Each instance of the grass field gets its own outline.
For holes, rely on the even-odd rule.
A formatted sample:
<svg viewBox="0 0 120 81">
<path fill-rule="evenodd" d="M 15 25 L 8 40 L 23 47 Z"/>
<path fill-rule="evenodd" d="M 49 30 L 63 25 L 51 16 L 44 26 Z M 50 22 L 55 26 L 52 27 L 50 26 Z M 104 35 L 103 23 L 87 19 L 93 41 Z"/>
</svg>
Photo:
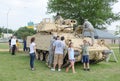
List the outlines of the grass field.
<svg viewBox="0 0 120 81">
<path fill-rule="evenodd" d="M 50 71 L 50 70 L 45 64 L 45 62 L 40 62 L 42 61 L 35 60 L 35 66 L 36 70 L 35 71 L 31 71 L 29 65 L 29 55 L 25 53 L 21 52 L 22 53 L 18 53 L 14 56 L 13 56 L 7 52 L 0 52 L 0 81 L 120 81 L 120 55 L 118 51 L 118 49 L 114 48 L 114 50 L 119 62 L 118 63 L 114 62 L 114 59 L 112 58 L 111 57 L 110 62 L 104 62 L 104 61 L 97 64 L 90 64 L 91 70 L 90 72 L 83 71 L 82 68 L 82 64 L 78 63 L 76 63 L 75 68 L 77 73 L 76 74 L 72 74 L 72 72 L 65 73 L 65 68 L 63 68 L 61 72 L 56 71 L 54 72 Z"/>
<path fill-rule="evenodd" d="M 9 49 L 9 44 L 7 43 L 0 43 L 0 49 Z M 20 45 L 20 49 L 24 47 L 23 46 L 21 42 Z"/>
</svg>

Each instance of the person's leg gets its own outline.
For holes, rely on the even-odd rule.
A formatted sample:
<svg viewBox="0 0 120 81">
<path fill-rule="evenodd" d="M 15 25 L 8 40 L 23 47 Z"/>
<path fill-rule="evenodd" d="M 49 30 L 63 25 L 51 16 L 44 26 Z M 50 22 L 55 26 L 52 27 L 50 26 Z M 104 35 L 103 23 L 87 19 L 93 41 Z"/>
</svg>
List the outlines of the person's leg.
<svg viewBox="0 0 120 81">
<path fill-rule="evenodd" d="M 54 53 L 52 53 L 51 60 L 51 66 L 53 66 L 54 57 Z"/>
<path fill-rule="evenodd" d="M 58 54 L 55 54 L 54 57 L 54 64 L 52 69 L 50 70 L 55 71 L 56 66 L 58 62 Z"/>
<path fill-rule="evenodd" d="M 16 48 L 14 44 L 12 47 L 12 55 L 15 55 L 15 48 Z"/>
<path fill-rule="evenodd" d="M 25 45 L 23 48 L 23 51 L 25 51 Z"/>
<path fill-rule="evenodd" d="M 12 45 L 12 56 L 14 53 L 14 49 Z"/>
<path fill-rule="evenodd" d="M 83 66 L 84 71 L 86 68 L 86 63 L 84 61 Z"/>
<path fill-rule="evenodd" d="M 35 53 L 33 53 L 32 58 L 32 66 L 34 69 L 34 65 Z"/>
<path fill-rule="evenodd" d="M 90 70 L 89 61 L 89 55 L 87 55 L 86 58 L 86 67 L 88 71 Z"/>
<path fill-rule="evenodd" d="M 76 73 L 74 67 L 74 61 L 71 61 L 72 71 L 74 73 Z"/>
<path fill-rule="evenodd" d="M 32 69 L 33 68 L 32 63 L 32 54 L 30 54 L 30 68 Z"/>
<path fill-rule="evenodd" d="M 15 56 L 16 49 L 16 45 L 14 45 L 14 54 Z"/>
<path fill-rule="evenodd" d="M 66 71 L 67 73 L 72 66 L 71 61 L 70 64 L 66 69 Z"/>
<path fill-rule="evenodd" d="M 30 65 L 32 70 L 34 70 L 34 64 L 35 54 L 33 53 L 31 54 L 30 55 Z"/>
<path fill-rule="evenodd" d="M 86 56 L 84 55 L 82 56 L 83 64 L 83 69 L 86 70 Z"/>
<path fill-rule="evenodd" d="M 59 54 L 58 57 L 58 70 L 61 71 L 61 67 L 63 63 L 63 54 Z"/>
<path fill-rule="evenodd" d="M 53 63 L 53 54 L 51 54 L 50 59 L 49 65 L 52 67 Z"/>
<path fill-rule="evenodd" d="M 87 69 L 90 69 L 89 65 L 89 61 L 87 64 Z"/>
<path fill-rule="evenodd" d="M 50 63 L 51 53 L 49 49 L 48 61 L 48 67 L 50 67 Z"/>
<path fill-rule="evenodd" d="M 49 66 L 51 67 L 53 63 L 53 53 L 51 49 L 49 53 L 50 54 L 49 57 Z"/>
</svg>

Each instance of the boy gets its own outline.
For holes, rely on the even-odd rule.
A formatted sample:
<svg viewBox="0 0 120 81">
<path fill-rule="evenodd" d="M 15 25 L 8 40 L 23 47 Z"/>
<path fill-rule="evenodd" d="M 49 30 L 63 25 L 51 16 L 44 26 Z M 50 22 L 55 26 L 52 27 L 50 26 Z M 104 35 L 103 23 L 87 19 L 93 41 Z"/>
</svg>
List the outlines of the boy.
<svg viewBox="0 0 120 81">
<path fill-rule="evenodd" d="M 90 44 L 88 44 L 90 43 L 85 40 L 83 40 L 82 51 L 82 57 L 83 63 L 83 67 L 85 71 L 90 71 L 89 62 L 89 52 L 88 48 Z"/>
</svg>

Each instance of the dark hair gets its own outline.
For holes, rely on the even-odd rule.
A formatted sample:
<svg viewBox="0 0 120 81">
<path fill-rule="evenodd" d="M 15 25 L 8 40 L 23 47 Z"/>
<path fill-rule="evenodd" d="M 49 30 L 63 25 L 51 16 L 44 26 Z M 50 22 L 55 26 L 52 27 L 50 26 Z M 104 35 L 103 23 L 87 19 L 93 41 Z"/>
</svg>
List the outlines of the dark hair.
<svg viewBox="0 0 120 81">
<path fill-rule="evenodd" d="M 32 37 L 31 39 L 31 43 L 35 41 L 35 37 Z"/>
<path fill-rule="evenodd" d="M 18 40 L 15 41 L 18 42 Z"/>
<path fill-rule="evenodd" d="M 58 40 L 56 38 L 58 37 L 53 36 L 53 39 Z"/>
<path fill-rule="evenodd" d="M 59 36 L 57 36 L 56 38 L 58 41 Z"/>
<path fill-rule="evenodd" d="M 57 16 L 61 15 L 59 14 L 61 13 L 57 13 Z"/>
<path fill-rule="evenodd" d="M 64 40 L 64 36 L 62 36 L 61 38 L 62 42 Z"/>
<path fill-rule="evenodd" d="M 72 43 L 73 44 L 71 41 L 69 44 L 69 46 L 70 48 Z"/>
</svg>

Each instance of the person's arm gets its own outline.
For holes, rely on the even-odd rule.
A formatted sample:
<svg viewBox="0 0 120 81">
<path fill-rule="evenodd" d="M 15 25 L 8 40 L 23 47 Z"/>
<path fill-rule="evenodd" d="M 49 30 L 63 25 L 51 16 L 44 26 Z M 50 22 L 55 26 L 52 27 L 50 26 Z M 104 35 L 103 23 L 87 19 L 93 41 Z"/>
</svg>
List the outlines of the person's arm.
<svg viewBox="0 0 120 81">
<path fill-rule="evenodd" d="M 13 39 L 11 39 L 11 48 L 13 45 Z"/>
<path fill-rule="evenodd" d="M 56 47 L 55 43 L 54 41 L 53 45 L 52 49 L 53 49 L 54 52 Z"/>
<path fill-rule="evenodd" d="M 34 51 L 36 55 L 36 45 L 34 45 Z"/>
<path fill-rule="evenodd" d="M 69 57 L 70 53 L 70 49 L 68 47 L 68 58 L 70 61 Z"/>
</svg>

